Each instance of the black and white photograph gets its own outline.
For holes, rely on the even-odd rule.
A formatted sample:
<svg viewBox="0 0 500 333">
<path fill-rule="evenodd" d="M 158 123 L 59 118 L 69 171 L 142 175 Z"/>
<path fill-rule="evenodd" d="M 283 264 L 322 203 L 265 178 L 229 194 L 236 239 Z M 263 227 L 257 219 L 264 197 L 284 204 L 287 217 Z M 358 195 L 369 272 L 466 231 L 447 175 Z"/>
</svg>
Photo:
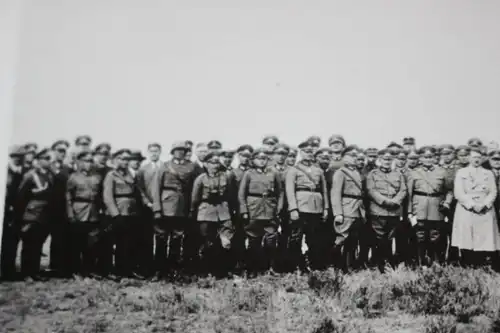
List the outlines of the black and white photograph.
<svg viewBox="0 0 500 333">
<path fill-rule="evenodd" d="M 1 173 L 0 274 L 0 332 L 39 333 L 442 333 L 500 333 L 500 0 L 360 0 L 252 0 L 4 0 L 0 2 L 0 108 L 2 112 L 3 162 L 7 172 Z"/>
</svg>

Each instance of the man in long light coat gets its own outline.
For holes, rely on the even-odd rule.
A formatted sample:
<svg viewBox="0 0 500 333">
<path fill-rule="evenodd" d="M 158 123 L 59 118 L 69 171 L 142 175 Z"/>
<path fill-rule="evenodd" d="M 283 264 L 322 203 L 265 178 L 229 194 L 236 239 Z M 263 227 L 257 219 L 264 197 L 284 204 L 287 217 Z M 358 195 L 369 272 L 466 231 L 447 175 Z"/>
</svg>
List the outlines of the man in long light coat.
<svg viewBox="0 0 500 333">
<path fill-rule="evenodd" d="M 497 187 L 495 177 L 492 171 L 485 169 L 481 166 L 483 159 L 483 152 L 478 148 L 472 147 L 470 154 L 470 165 L 458 171 L 455 178 L 454 194 L 458 202 L 455 213 L 452 237 L 452 245 L 461 249 L 465 263 L 475 265 L 484 263 L 487 254 L 496 251 L 500 250 L 500 236 L 497 221 L 497 214 L 494 208 L 497 195 Z"/>
</svg>

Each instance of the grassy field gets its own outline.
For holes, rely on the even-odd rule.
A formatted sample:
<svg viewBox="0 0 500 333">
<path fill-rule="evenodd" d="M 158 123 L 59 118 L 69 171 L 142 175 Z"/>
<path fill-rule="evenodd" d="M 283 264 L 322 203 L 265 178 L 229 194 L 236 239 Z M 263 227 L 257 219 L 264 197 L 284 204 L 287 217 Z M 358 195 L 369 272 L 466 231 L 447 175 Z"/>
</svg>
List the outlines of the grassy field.
<svg viewBox="0 0 500 333">
<path fill-rule="evenodd" d="M 128 280 L 119 283 L 87 279 L 8 283 L 0 284 L 0 327 L 2 332 L 57 332 L 61 333 L 100 332 L 277 332 L 323 333 L 344 332 L 500 332 L 500 275 L 489 271 L 435 266 L 431 268 L 414 271 L 401 267 L 383 274 L 373 271 L 364 271 L 348 275 L 342 275 L 333 270 L 312 273 L 306 277 L 292 274 L 277 277 L 263 276 L 251 280 L 235 279 L 218 280 L 207 278 L 173 284 L 164 282 L 156 283 Z"/>
</svg>

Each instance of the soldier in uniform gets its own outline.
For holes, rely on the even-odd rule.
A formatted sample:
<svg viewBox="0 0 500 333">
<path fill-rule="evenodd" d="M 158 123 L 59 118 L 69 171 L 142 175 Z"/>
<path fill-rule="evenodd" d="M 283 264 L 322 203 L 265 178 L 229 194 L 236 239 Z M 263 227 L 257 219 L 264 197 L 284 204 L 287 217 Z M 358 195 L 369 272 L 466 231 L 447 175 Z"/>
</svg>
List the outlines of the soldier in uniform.
<svg viewBox="0 0 500 333">
<path fill-rule="evenodd" d="M 220 141 L 216 140 L 213 140 L 208 142 L 207 147 L 209 152 L 215 152 L 220 153 L 222 149 L 222 145 Z"/>
<path fill-rule="evenodd" d="M 431 147 L 423 147 L 419 151 L 423 165 L 410 172 L 408 179 L 408 208 L 409 220 L 416 219 L 418 223 L 413 227 L 416 231 L 417 243 L 417 254 L 419 266 L 426 262 L 426 255 L 430 258 L 431 262 L 438 261 L 442 262 L 444 258 L 444 253 L 442 247 L 442 237 L 446 237 L 445 223 L 444 221 L 445 215 L 450 209 L 453 197 L 451 185 L 444 170 L 434 165 L 434 159 L 437 152 Z"/>
<path fill-rule="evenodd" d="M 288 270 L 287 246 L 289 234 L 289 214 L 287 208 L 285 189 L 286 174 L 291 167 L 286 164 L 286 160 L 289 154 L 290 149 L 287 144 L 279 143 L 274 148 L 273 156 L 275 161 L 274 165 L 269 168 L 279 175 L 280 183 L 281 196 L 283 199 L 283 204 L 278 214 L 280 225 L 278 237 L 277 262 L 277 270 L 284 271 Z"/>
<path fill-rule="evenodd" d="M 455 148 L 449 144 L 445 144 L 440 146 L 441 166 L 445 171 L 447 175 L 448 181 L 452 189 L 453 194 L 453 189 L 454 181 L 457 169 L 455 162 Z M 454 197 L 450 207 L 450 210 L 446 217 L 448 219 L 448 223 L 446 224 L 447 230 L 447 236 L 442 238 L 443 242 L 442 246 L 444 251 L 448 250 L 448 255 L 447 260 L 451 263 L 458 263 L 459 259 L 459 252 L 457 248 L 451 246 L 451 233 L 453 229 L 453 219 L 456 206 L 456 200 Z"/>
<path fill-rule="evenodd" d="M 408 152 L 406 150 L 402 149 L 396 151 L 395 158 L 395 170 L 403 173 L 406 172 L 408 156 Z"/>
<path fill-rule="evenodd" d="M 492 173 L 494 175 L 497 188 L 497 196 L 494 204 L 497 216 L 498 217 L 500 217 L 500 149 L 494 149 L 496 150 L 491 150 L 488 155 Z M 494 268 L 498 269 L 499 262 L 497 257 L 496 267 Z"/>
<path fill-rule="evenodd" d="M 191 201 L 190 213 L 190 217 L 196 219 L 199 232 L 198 252 L 201 256 L 201 270 L 203 274 L 212 273 L 218 276 L 225 275 L 228 271 L 229 255 L 232 239 L 234 235 L 234 228 L 231 219 L 229 174 L 220 168 L 220 158 L 219 154 L 214 152 L 207 154 L 205 160 L 207 171 L 197 177 L 194 182 Z"/>
<path fill-rule="evenodd" d="M 193 143 L 191 140 L 186 140 L 185 143 L 186 149 L 187 149 L 185 158 L 187 159 L 185 160 L 191 161 L 192 157 Z"/>
<path fill-rule="evenodd" d="M 332 152 L 331 165 L 330 167 L 333 171 L 334 172 L 339 169 L 343 166 L 342 153 L 345 147 L 345 139 L 340 135 L 332 135 L 329 139 L 329 146 Z"/>
<path fill-rule="evenodd" d="M 66 199 L 65 201 L 66 186 L 69 176 L 75 170 L 65 163 L 67 151 L 70 145 L 66 140 L 57 140 L 51 147 L 51 151 L 54 157 L 51 166 L 51 170 L 54 175 L 54 189 L 52 201 L 52 215 L 50 221 L 50 234 L 51 238 L 50 245 L 50 269 L 59 276 L 67 276 L 71 274 L 70 266 L 70 259 L 69 228 L 68 219 L 66 213 Z"/>
<path fill-rule="evenodd" d="M 224 172 L 225 171 L 228 172 L 232 170 L 232 163 L 234 159 L 234 154 L 235 156 L 236 151 L 232 150 L 226 150 L 220 154 L 220 166 Z"/>
<path fill-rule="evenodd" d="M 140 150 L 132 150 L 131 153 L 129 164 L 129 170 L 132 176 L 135 178 L 141 166 L 141 164 L 145 159 L 145 158 Z"/>
<path fill-rule="evenodd" d="M 290 150 L 286 159 L 285 164 L 288 166 L 295 166 L 297 158 L 297 149 L 290 147 Z"/>
<path fill-rule="evenodd" d="M 252 273 L 256 273 L 264 269 L 269 269 L 274 270 L 278 237 L 278 214 L 281 208 L 283 199 L 283 193 L 281 190 L 281 181 L 278 173 L 267 167 L 268 156 L 263 149 L 256 149 L 252 156 L 254 163 L 254 168 L 245 172 L 239 186 L 238 199 L 240 207 L 240 213 L 245 224 L 245 231 L 248 242 L 247 265 L 248 270 Z M 264 253 L 260 251 L 264 241 Z M 263 253 L 265 259 L 265 263 L 261 260 Z"/>
<path fill-rule="evenodd" d="M 306 271 L 307 267 L 302 254 L 301 247 L 303 235 L 305 234 L 308 250 L 311 268 L 315 269 L 320 268 L 320 264 L 325 253 L 321 253 L 322 246 L 319 242 L 322 238 L 320 233 L 322 232 L 321 224 L 325 223 L 328 215 L 329 203 L 328 196 L 326 192 L 326 183 L 323 172 L 319 167 L 313 165 L 314 156 L 313 153 L 314 149 L 307 140 L 299 145 L 301 156 L 301 161 L 287 172 L 285 185 L 288 208 L 290 215 L 290 229 L 289 254 L 293 268 L 299 267 L 302 271 Z"/>
<path fill-rule="evenodd" d="M 462 145 L 456 148 L 456 169 L 458 169 L 466 167 L 469 165 L 469 161 L 470 147 Z"/>
<path fill-rule="evenodd" d="M 107 277 L 115 278 L 110 274 L 113 270 L 113 242 L 112 235 L 110 232 L 100 233 L 98 243 L 96 244 L 97 250 L 97 270 L 100 275 L 104 277 L 109 276 Z M 91 172 L 99 174 L 101 181 L 101 194 L 102 192 L 103 182 L 108 172 L 112 171 L 112 168 L 107 165 L 110 158 L 111 146 L 109 143 L 100 143 L 94 148 L 93 153 L 94 159 Z M 101 225 L 109 219 L 105 214 L 105 208 L 103 204 L 99 213 L 100 217 L 99 218 Z"/>
<path fill-rule="evenodd" d="M 313 135 L 314 136 L 310 136 L 306 141 L 308 141 L 313 148 L 314 152 L 315 154 L 316 152 L 316 151 L 320 149 L 321 143 L 321 139 L 319 136 Z"/>
<path fill-rule="evenodd" d="M 331 168 L 331 149 L 327 147 L 317 149 L 315 153 L 315 158 L 319 167 L 323 170 L 325 179 L 327 194 L 329 196 L 332 187 L 333 175 L 335 170 Z M 329 206 L 327 220 L 321 227 L 323 228 L 322 237 L 320 241 L 321 246 L 323 247 L 321 251 L 323 253 L 328 253 L 330 252 L 334 242 L 333 215 L 330 204 Z M 323 269 L 330 265 L 332 258 L 326 255 L 321 259 L 323 259 L 319 265 Z M 330 202 L 330 198 L 328 197 L 328 201 Z"/>
<path fill-rule="evenodd" d="M 374 248 L 374 254 L 379 268 L 382 272 L 387 262 L 394 264 L 392 256 L 392 241 L 396 234 L 397 228 L 400 223 L 403 201 L 407 194 L 406 187 L 406 183 L 403 175 L 400 171 L 391 169 L 391 165 L 394 157 L 393 153 L 388 149 L 384 149 L 379 152 L 381 164 L 379 168 L 371 171 L 367 177 L 366 186 L 369 200 L 368 211 L 370 224 L 376 239 L 376 245 Z"/>
<path fill-rule="evenodd" d="M 269 136 L 265 136 L 262 141 L 262 145 L 264 150 L 268 150 L 272 151 L 274 150 L 274 146 L 278 144 L 279 142 L 279 140 L 277 136 L 273 135 L 267 135 Z"/>
<path fill-rule="evenodd" d="M 136 256 L 134 256 L 134 245 L 137 240 L 137 236 L 134 232 L 138 223 L 138 215 L 139 211 L 140 195 L 134 179 L 130 172 L 129 165 L 129 161 L 131 157 L 131 151 L 128 149 L 120 149 L 113 154 L 116 164 L 116 168 L 108 173 L 104 179 L 103 188 L 103 201 L 106 208 L 107 215 L 110 219 L 110 223 L 109 227 L 114 239 L 115 251 L 115 263 L 116 273 L 121 277 L 129 277 L 133 276 L 135 267 L 137 267 Z"/>
<path fill-rule="evenodd" d="M 16 204 L 14 210 L 15 218 L 22 242 L 21 261 L 21 272 L 24 277 L 30 277 L 36 280 L 43 279 L 40 275 L 40 262 L 43 245 L 47 236 L 49 221 L 51 217 L 51 212 L 54 189 L 54 174 L 50 171 L 51 163 L 51 154 L 49 148 L 44 148 L 35 155 L 34 166 L 36 167 L 25 173 L 18 189 Z"/>
<path fill-rule="evenodd" d="M 26 170 L 23 167 L 24 147 L 15 145 L 11 147 L 9 153 L 9 158 L 10 158 L 7 170 L 6 192 L 4 208 L 3 230 L 2 234 L 1 253 L 1 267 L 2 279 L 7 280 L 14 280 L 16 277 L 16 267 L 15 263 L 19 238 L 15 228 L 15 224 L 13 211 L 17 200 L 17 191 Z"/>
<path fill-rule="evenodd" d="M 153 237 L 153 191 L 155 184 L 158 171 L 163 163 L 160 160 L 162 146 L 158 143 L 149 143 L 147 149 L 148 149 L 149 161 L 141 166 L 141 167 L 137 173 L 136 182 L 142 198 L 142 224 L 143 222 L 142 234 L 144 242 L 141 246 L 143 247 L 143 263 L 141 271 L 142 275 L 150 275 L 153 271 L 153 248 L 154 244 Z"/>
<path fill-rule="evenodd" d="M 237 153 L 239 164 L 237 168 L 232 169 L 229 175 L 230 191 L 230 199 L 232 202 L 230 206 L 233 210 L 232 214 L 233 218 L 233 225 L 235 228 L 235 234 L 233 238 L 230 262 L 236 273 L 239 273 L 243 268 L 245 264 L 245 242 L 244 221 L 242 220 L 239 208 L 238 194 L 241 181 L 245 172 L 250 169 L 250 161 L 254 150 L 252 146 L 248 145 L 243 145 L 237 148 Z"/>
<path fill-rule="evenodd" d="M 76 153 L 83 151 L 91 151 L 92 139 L 89 135 L 80 135 L 75 138 L 75 143 Z"/>
<path fill-rule="evenodd" d="M 35 143 L 33 143 L 29 142 L 31 143 L 26 143 L 24 146 L 24 159 L 23 168 L 26 170 L 30 170 L 33 166 L 34 158 L 36 154 L 38 149 L 38 145 Z"/>
<path fill-rule="evenodd" d="M 170 152 L 172 156 L 171 160 L 164 163 L 158 172 L 157 178 L 157 182 L 152 192 L 153 196 L 154 228 L 156 242 L 155 251 L 155 263 L 160 276 L 164 275 L 170 269 L 176 270 L 181 268 L 181 248 L 186 226 L 190 230 L 194 229 L 195 221 L 187 219 L 190 207 L 191 196 L 195 173 L 193 163 L 185 160 L 186 148 L 184 142 L 177 142 L 172 145 Z M 184 263 L 189 267 L 188 259 L 193 259 L 193 252 L 194 242 L 190 242 L 188 251 L 184 251 Z M 168 266 L 166 248 L 167 244 L 169 245 L 168 254 L 168 260 L 171 263 Z"/>
<path fill-rule="evenodd" d="M 78 170 L 70 175 L 67 183 L 65 196 L 67 216 L 69 221 L 69 249 L 71 273 L 86 276 L 93 274 L 98 270 L 96 266 L 97 260 L 98 248 L 90 242 L 91 235 L 96 232 L 101 226 L 101 219 L 100 212 L 103 208 L 102 195 L 102 181 L 101 176 L 97 173 L 92 171 L 93 158 L 92 153 L 84 151 L 77 154 L 77 161 L 79 165 Z"/>
<path fill-rule="evenodd" d="M 366 176 L 367 176 L 369 172 L 377 168 L 378 151 L 377 148 L 371 147 L 366 149 L 364 153 L 366 156 L 366 164 L 362 173 Z"/>
<path fill-rule="evenodd" d="M 353 268 L 356 248 L 358 244 L 360 231 L 362 230 L 365 222 L 365 214 L 364 201 L 365 191 L 361 175 L 356 167 L 356 161 L 359 150 L 358 146 L 349 146 L 342 152 L 344 165 L 334 173 L 331 193 L 331 197 L 334 220 L 334 228 L 336 235 L 334 250 L 335 255 L 342 253 L 342 268 L 347 271 Z"/>
<path fill-rule="evenodd" d="M 409 151 L 414 150 L 416 149 L 415 140 L 413 137 L 406 137 L 404 138 L 403 139 L 403 146 L 404 150 Z"/>
</svg>

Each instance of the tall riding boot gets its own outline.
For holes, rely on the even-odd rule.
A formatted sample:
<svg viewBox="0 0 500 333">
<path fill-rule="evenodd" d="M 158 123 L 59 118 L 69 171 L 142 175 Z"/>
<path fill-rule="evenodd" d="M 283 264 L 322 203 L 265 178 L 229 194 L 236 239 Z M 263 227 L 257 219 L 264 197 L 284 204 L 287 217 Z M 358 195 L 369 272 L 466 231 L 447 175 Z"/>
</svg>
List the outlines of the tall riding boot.
<svg viewBox="0 0 500 333">
<path fill-rule="evenodd" d="M 424 243 L 419 242 L 417 245 L 417 264 L 420 268 L 421 267 L 427 264 L 426 255 L 426 244 Z"/>
</svg>

